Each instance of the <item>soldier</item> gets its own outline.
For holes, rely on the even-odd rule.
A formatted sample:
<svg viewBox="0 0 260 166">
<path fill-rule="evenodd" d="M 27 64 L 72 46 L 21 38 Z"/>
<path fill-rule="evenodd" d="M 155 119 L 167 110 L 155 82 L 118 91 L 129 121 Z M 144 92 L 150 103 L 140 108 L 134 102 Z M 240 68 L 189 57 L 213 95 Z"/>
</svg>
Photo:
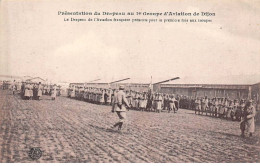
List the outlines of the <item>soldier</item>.
<svg viewBox="0 0 260 166">
<path fill-rule="evenodd" d="M 29 93 L 30 86 L 28 82 L 26 82 L 25 87 L 25 91 L 24 96 L 26 100 L 29 100 L 30 98 L 30 91 Z"/>
<path fill-rule="evenodd" d="M 221 98 L 221 102 L 219 104 L 219 113 L 218 113 L 220 118 L 223 118 L 224 116 L 225 100 L 224 98 Z"/>
<path fill-rule="evenodd" d="M 114 128 L 118 126 L 118 130 L 121 130 L 122 128 L 122 126 L 126 119 L 126 107 L 128 107 L 129 109 L 130 106 L 126 98 L 126 94 L 123 92 L 124 88 L 123 84 L 122 86 L 121 84 L 119 87 L 119 92 L 115 94 L 113 102 L 112 111 L 112 112 L 116 112 L 120 120 L 115 124 L 114 124 L 112 128 Z"/>
<path fill-rule="evenodd" d="M 218 98 L 216 101 L 216 117 L 220 117 L 220 113 L 221 103 L 221 98 Z"/>
<path fill-rule="evenodd" d="M 195 110 L 195 100 L 196 100 L 193 96 L 191 99 L 191 109 L 194 110 Z"/>
<path fill-rule="evenodd" d="M 153 106 L 154 112 L 157 112 L 157 108 L 158 96 L 160 94 L 156 93 L 154 95 L 153 102 Z"/>
<path fill-rule="evenodd" d="M 70 96 L 71 98 L 75 98 L 75 91 L 76 89 L 74 85 L 72 85 L 72 90 Z"/>
<path fill-rule="evenodd" d="M 157 102 L 156 107 L 157 105 L 156 110 L 159 114 L 162 110 L 162 103 L 163 101 L 162 94 L 158 94 Z"/>
<path fill-rule="evenodd" d="M 132 107 L 132 98 L 131 89 L 130 91 L 126 91 L 126 97 L 130 106 Z"/>
<path fill-rule="evenodd" d="M 133 109 L 136 109 L 138 104 L 138 97 L 137 92 L 134 91 L 133 96 L 133 104 L 132 105 Z"/>
<path fill-rule="evenodd" d="M 229 103 L 227 98 L 225 98 L 224 103 L 224 107 L 223 105 L 224 109 L 223 116 L 225 118 L 228 118 L 226 117 L 227 115 Z"/>
<path fill-rule="evenodd" d="M 169 96 L 167 93 L 164 97 L 163 101 L 164 105 L 163 108 L 164 106 L 164 110 L 169 110 L 169 106 L 170 108 L 169 103 Z"/>
<path fill-rule="evenodd" d="M 171 95 L 169 99 L 169 109 L 168 113 L 171 113 L 169 112 L 173 110 L 175 114 L 176 112 L 176 108 L 174 102 L 175 100 L 174 95 Z"/>
<path fill-rule="evenodd" d="M 110 106 L 111 103 L 112 91 L 110 88 L 108 91 L 108 95 L 107 102 Z"/>
<path fill-rule="evenodd" d="M 195 113 L 196 115 L 198 111 L 198 114 L 200 114 L 201 108 L 201 101 L 199 97 L 197 97 L 197 99 L 195 101 L 196 108 L 195 109 Z"/>
<path fill-rule="evenodd" d="M 37 86 L 34 82 L 33 87 L 33 100 L 36 100 L 37 98 Z"/>
<path fill-rule="evenodd" d="M 143 102 L 143 108 L 146 112 L 148 110 L 146 110 L 148 98 L 147 96 L 147 93 L 145 92 L 143 96 L 144 101 Z"/>
<path fill-rule="evenodd" d="M 148 112 L 151 112 L 153 109 L 153 95 L 151 90 L 149 90 L 147 97 L 147 104 L 146 108 Z"/>
<path fill-rule="evenodd" d="M 14 79 L 12 86 L 12 94 L 15 95 L 16 85 L 16 83 Z"/>
<path fill-rule="evenodd" d="M 33 84 L 31 83 L 29 83 L 29 99 L 32 100 L 33 98 Z"/>
<path fill-rule="evenodd" d="M 203 116 L 203 112 L 206 112 L 206 107 L 205 98 L 203 97 L 201 101 L 201 112 Z"/>
<path fill-rule="evenodd" d="M 140 110 L 141 102 L 141 93 L 139 92 L 137 92 L 137 110 Z"/>
<path fill-rule="evenodd" d="M 47 95 L 51 95 L 51 90 L 49 85 L 47 85 Z"/>
<path fill-rule="evenodd" d="M 42 86 L 40 81 L 39 84 L 37 88 L 37 99 L 40 100 L 40 98 L 42 95 Z"/>
<path fill-rule="evenodd" d="M 242 115 L 240 127 L 241 131 L 241 136 L 244 137 L 245 135 L 245 131 L 247 131 L 248 132 L 250 137 L 252 137 L 255 130 L 255 122 L 254 117 L 255 119 L 256 112 L 255 108 L 252 103 L 253 101 L 251 100 L 250 99 L 244 109 L 243 115 Z"/>
<path fill-rule="evenodd" d="M 43 94 L 46 95 L 47 95 L 47 85 L 44 86 Z"/>
<path fill-rule="evenodd" d="M 178 94 L 175 99 L 176 99 L 175 103 L 176 111 L 177 112 L 179 108 L 180 96 Z"/>
<path fill-rule="evenodd" d="M 51 95 L 52 100 L 55 100 L 56 98 L 56 94 L 57 92 L 56 87 L 57 89 L 56 84 L 54 84 Z"/>
<path fill-rule="evenodd" d="M 104 104 L 107 105 L 107 101 L 108 95 L 107 89 L 104 89 Z"/>
<path fill-rule="evenodd" d="M 25 91 L 25 82 L 22 82 L 21 91 L 21 93 L 20 94 L 22 99 L 24 99 Z"/>
<path fill-rule="evenodd" d="M 209 99 L 208 103 L 209 111 L 209 116 L 213 116 L 213 109 L 214 109 L 213 105 L 214 99 Z"/>
<path fill-rule="evenodd" d="M 103 106 L 105 103 L 105 90 L 103 88 L 101 91 L 101 97 L 100 102 Z"/>
<path fill-rule="evenodd" d="M 234 105 L 234 102 L 231 100 L 230 99 L 228 106 L 227 107 L 226 118 L 229 119 L 231 118 L 231 113 L 233 109 Z"/>
<path fill-rule="evenodd" d="M 234 105 L 232 111 L 231 109 L 231 114 L 230 114 L 232 121 L 236 120 L 236 117 L 235 117 L 237 109 L 238 109 L 239 103 L 237 99 L 234 100 Z"/>
<path fill-rule="evenodd" d="M 109 104 L 113 106 L 115 93 L 116 93 L 114 88 L 113 90 L 112 88 L 111 97 L 111 104 Z"/>
<path fill-rule="evenodd" d="M 235 115 L 237 121 L 241 121 L 241 117 L 242 117 L 244 111 L 245 103 L 244 99 L 241 99 L 240 104 L 238 107 L 238 108 Z"/>
<path fill-rule="evenodd" d="M 204 110 L 206 113 L 206 117 L 207 115 L 208 110 L 209 106 L 208 103 L 209 101 L 206 95 L 204 101 L 205 105 L 204 108 L 205 106 Z"/>
<path fill-rule="evenodd" d="M 16 90 L 19 92 L 17 93 L 21 93 L 21 82 L 18 82 L 16 88 Z"/>
</svg>

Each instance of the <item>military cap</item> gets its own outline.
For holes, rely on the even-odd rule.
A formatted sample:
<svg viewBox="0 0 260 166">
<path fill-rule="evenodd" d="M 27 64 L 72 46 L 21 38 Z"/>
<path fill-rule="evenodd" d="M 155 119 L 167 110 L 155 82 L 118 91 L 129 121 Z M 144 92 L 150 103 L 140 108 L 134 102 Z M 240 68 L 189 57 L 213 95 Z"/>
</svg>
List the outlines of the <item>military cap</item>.
<svg viewBox="0 0 260 166">
<path fill-rule="evenodd" d="M 120 85 L 119 88 L 119 90 L 124 90 L 124 85 Z"/>
</svg>

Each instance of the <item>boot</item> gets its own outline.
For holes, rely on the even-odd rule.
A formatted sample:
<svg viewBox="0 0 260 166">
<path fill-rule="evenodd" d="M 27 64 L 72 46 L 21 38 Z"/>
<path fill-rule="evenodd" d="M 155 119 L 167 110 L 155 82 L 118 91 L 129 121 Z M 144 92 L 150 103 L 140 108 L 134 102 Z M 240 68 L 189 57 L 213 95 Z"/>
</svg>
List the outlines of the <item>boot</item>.
<svg viewBox="0 0 260 166">
<path fill-rule="evenodd" d="M 121 130 L 122 128 L 123 122 L 119 122 L 118 130 Z"/>
</svg>

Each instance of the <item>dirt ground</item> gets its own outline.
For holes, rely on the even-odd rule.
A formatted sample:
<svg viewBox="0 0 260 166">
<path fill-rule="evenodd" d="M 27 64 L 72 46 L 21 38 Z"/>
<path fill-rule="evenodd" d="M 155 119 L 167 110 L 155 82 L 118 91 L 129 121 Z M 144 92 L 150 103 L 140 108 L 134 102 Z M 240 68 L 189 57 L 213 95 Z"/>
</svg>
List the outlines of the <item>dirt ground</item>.
<svg viewBox="0 0 260 166">
<path fill-rule="evenodd" d="M 160 113 L 132 111 L 127 112 L 128 120 L 127 125 L 121 133 L 115 130 L 107 130 L 107 128 L 113 125 L 118 119 L 116 114 L 111 113 L 111 107 L 92 104 L 63 97 L 59 97 L 54 101 L 50 100 L 50 96 L 43 96 L 42 101 L 35 101 L 21 100 L 19 95 L 13 96 L 10 91 L 6 91 L 0 90 L 0 162 L 125 162 L 208 162 L 260 162 L 260 127 L 256 126 L 256 132 L 253 138 L 240 138 L 239 122 L 235 122 L 198 115 L 195 115 L 193 111 L 185 110 L 179 110 L 178 114 L 164 112 Z M 37 160 L 33 160 L 27 155 L 31 147 L 39 147 L 43 152 L 42 157 Z"/>
</svg>

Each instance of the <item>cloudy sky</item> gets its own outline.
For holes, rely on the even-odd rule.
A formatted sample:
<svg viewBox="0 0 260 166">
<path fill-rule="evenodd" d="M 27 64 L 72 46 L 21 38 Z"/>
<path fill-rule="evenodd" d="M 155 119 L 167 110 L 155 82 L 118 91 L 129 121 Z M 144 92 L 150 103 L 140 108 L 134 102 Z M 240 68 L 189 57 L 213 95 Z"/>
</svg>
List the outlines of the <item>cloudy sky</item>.
<svg viewBox="0 0 260 166">
<path fill-rule="evenodd" d="M 2 0 L 0 12 L 1 23 L 0 36 L 0 74 L 5 74 L 21 76 L 38 76 L 55 81 L 84 82 L 99 78 L 104 82 L 130 77 L 132 82 L 149 82 L 152 75 L 154 82 L 178 76 L 182 78 L 176 83 L 249 83 L 260 82 L 260 1 L 254 0 L 217 0 L 209 1 L 197 0 L 193 1 L 167 0 L 163 1 L 155 0 L 150 1 L 146 0 L 141 1 L 129 0 L 122 1 L 116 0 L 105 0 L 97 2 L 88 0 L 64 1 L 55 0 L 49 1 L 15 0 L 6 1 Z M 62 20 L 73 16 L 62 16 L 58 15 L 58 11 L 77 11 L 138 12 L 162 12 L 166 11 L 179 12 L 214 12 L 217 16 L 211 18 L 213 23 L 147 23 L 89 22 L 66 22 Z M 76 18 L 88 18 L 84 17 L 74 16 Z"/>
</svg>

